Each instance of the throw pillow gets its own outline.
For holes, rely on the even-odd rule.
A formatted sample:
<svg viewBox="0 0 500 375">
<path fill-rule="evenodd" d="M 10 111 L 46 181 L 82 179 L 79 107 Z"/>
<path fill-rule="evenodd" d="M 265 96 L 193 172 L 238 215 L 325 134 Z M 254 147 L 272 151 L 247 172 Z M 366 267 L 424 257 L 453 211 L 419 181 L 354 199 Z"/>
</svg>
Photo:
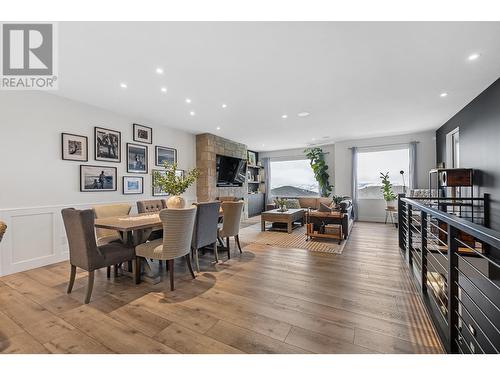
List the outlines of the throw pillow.
<svg viewBox="0 0 500 375">
<path fill-rule="evenodd" d="M 300 209 L 300 203 L 298 199 L 287 199 L 285 202 L 285 206 L 289 209 Z"/>
<path fill-rule="evenodd" d="M 331 213 L 331 208 L 323 203 L 320 203 L 320 205 L 318 211 L 321 212 L 326 212 Z"/>
</svg>

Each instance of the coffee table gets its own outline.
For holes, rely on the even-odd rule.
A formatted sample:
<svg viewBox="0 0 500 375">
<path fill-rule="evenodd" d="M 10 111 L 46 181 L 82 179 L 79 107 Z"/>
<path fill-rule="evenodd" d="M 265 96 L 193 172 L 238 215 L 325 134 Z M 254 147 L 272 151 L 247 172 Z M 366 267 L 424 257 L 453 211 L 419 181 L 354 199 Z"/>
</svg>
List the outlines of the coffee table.
<svg viewBox="0 0 500 375">
<path fill-rule="evenodd" d="M 262 212 L 261 217 L 261 231 L 266 231 L 266 222 L 279 223 L 286 224 L 286 232 L 291 233 L 293 229 L 304 225 L 304 215 L 305 211 L 302 209 L 289 209 L 283 213 L 278 209 Z M 275 230 L 280 230 L 277 228 L 272 228 Z M 298 222 L 300 224 L 295 224 Z"/>
</svg>

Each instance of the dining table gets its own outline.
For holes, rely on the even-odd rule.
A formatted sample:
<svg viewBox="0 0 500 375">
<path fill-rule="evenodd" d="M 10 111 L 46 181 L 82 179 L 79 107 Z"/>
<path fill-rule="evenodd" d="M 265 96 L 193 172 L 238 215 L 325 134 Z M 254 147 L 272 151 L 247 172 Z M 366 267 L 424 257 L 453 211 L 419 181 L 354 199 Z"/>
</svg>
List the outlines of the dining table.
<svg viewBox="0 0 500 375">
<path fill-rule="evenodd" d="M 162 229 L 163 225 L 158 212 L 154 213 L 149 213 L 135 214 L 123 216 L 100 218 L 95 218 L 95 228 L 105 229 L 117 231 L 120 235 L 121 241 L 128 246 L 137 246 L 147 241 L 152 231 Z M 152 284 L 156 284 L 160 282 L 160 269 L 153 271 L 152 262 L 146 258 L 141 264 L 143 265 L 139 273 L 143 280 Z M 126 269 L 122 266 L 123 273 L 132 277 L 132 264 L 129 262 Z M 222 208 L 219 212 L 219 221 L 223 218 Z"/>
</svg>

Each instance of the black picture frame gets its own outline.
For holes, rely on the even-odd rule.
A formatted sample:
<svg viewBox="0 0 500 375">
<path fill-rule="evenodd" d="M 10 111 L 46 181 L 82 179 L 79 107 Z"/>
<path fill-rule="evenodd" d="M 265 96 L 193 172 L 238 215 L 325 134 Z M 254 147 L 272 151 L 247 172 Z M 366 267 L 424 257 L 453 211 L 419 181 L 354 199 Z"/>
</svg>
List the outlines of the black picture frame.
<svg viewBox="0 0 500 375">
<path fill-rule="evenodd" d="M 121 132 L 116 130 L 99 127 L 95 126 L 94 129 L 94 152 L 95 160 L 98 161 L 121 163 Z M 113 152 L 111 151 L 113 147 L 112 145 L 108 146 L 108 151 L 111 155 L 112 152 L 115 156 L 116 157 L 110 157 L 102 156 L 103 151 L 100 144 L 98 136 L 98 132 L 116 136 L 118 139 L 117 143 L 116 148 Z"/>
<path fill-rule="evenodd" d="M 144 194 L 144 177 L 140 176 L 123 176 L 122 179 L 122 191 L 123 195 L 139 195 Z M 127 192 L 125 188 L 126 186 L 126 181 L 129 179 L 136 179 L 141 181 L 141 187 L 140 192 Z"/>
<path fill-rule="evenodd" d="M 160 161 L 159 157 L 160 157 L 159 153 L 162 151 L 174 152 L 173 153 L 173 159 L 172 163 L 177 163 L 177 149 L 173 148 L 160 146 L 156 146 L 155 149 L 155 166 L 159 166 L 162 167 L 163 165 L 163 161 Z"/>
<path fill-rule="evenodd" d="M 88 137 L 86 136 L 68 133 L 61 133 L 61 156 L 62 160 L 73 161 L 84 162 L 88 162 Z M 82 151 L 84 151 L 84 157 L 80 158 L 71 158 L 69 153 L 68 154 L 69 146 L 67 149 L 65 146 L 65 142 L 70 140 L 67 138 L 72 138 L 80 138 L 85 145 L 85 147 L 82 147 Z"/>
<path fill-rule="evenodd" d="M 88 165 L 80 165 L 80 192 L 110 192 L 117 191 L 117 183 L 118 185 L 117 176 L 117 168 L 110 166 Z M 85 180 L 84 171 L 89 168 L 95 168 L 97 174 L 99 169 L 101 172 L 108 171 L 112 171 L 111 175 L 113 178 L 112 188 L 98 187 L 101 179 L 100 175 L 101 174 L 92 176 L 94 178 L 94 182 L 97 186 L 95 188 L 91 188 L 85 187 Z"/>
<path fill-rule="evenodd" d="M 127 143 L 126 146 L 126 157 L 127 169 L 127 173 L 146 174 L 148 173 L 148 146 L 144 145 L 131 143 Z M 143 160 L 144 169 L 135 169 L 131 168 L 130 159 L 130 148 L 133 147 L 138 148 L 144 150 L 144 162 Z"/>
<path fill-rule="evenodd" d="M 153 142 L 153 129 L 150 127 L 144 125 L 133 123 L 133 141 L 136 142 L 148 144 L 152 144 Z M 148 139 L 147 137 L 145 141 L 144 139 L 146 138 L 141 137 L 141 131 L 146 131 L 148 134 Z"/>
<path fill-rule="evenodd" d="M 158 189 L 154 186 L 155 173 L 153 172 L 159 172 L 160 174 L 164 174 L 167 172 L 163 169 L 164 170 L 153 169 L 152 172 L 151 177 L 152 175 L 151 182 L 152 196 L 168 196 L 169 194 Z"/>
</svg>

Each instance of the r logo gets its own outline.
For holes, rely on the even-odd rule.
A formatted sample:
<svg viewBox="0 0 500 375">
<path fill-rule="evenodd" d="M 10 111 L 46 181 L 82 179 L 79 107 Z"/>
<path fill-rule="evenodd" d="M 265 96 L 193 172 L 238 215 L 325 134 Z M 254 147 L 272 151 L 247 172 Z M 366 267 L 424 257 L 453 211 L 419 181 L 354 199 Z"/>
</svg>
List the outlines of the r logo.
<svg viewBox="0 0 500 375">
<path fill-rule="evenodd" d="M 28 75 L 39 76 L 53 75 L 53 24 L 3 24 L 2 37 L 3 58 L 2 63 L 4 76 L 24 76 Z"/>
</svg>

